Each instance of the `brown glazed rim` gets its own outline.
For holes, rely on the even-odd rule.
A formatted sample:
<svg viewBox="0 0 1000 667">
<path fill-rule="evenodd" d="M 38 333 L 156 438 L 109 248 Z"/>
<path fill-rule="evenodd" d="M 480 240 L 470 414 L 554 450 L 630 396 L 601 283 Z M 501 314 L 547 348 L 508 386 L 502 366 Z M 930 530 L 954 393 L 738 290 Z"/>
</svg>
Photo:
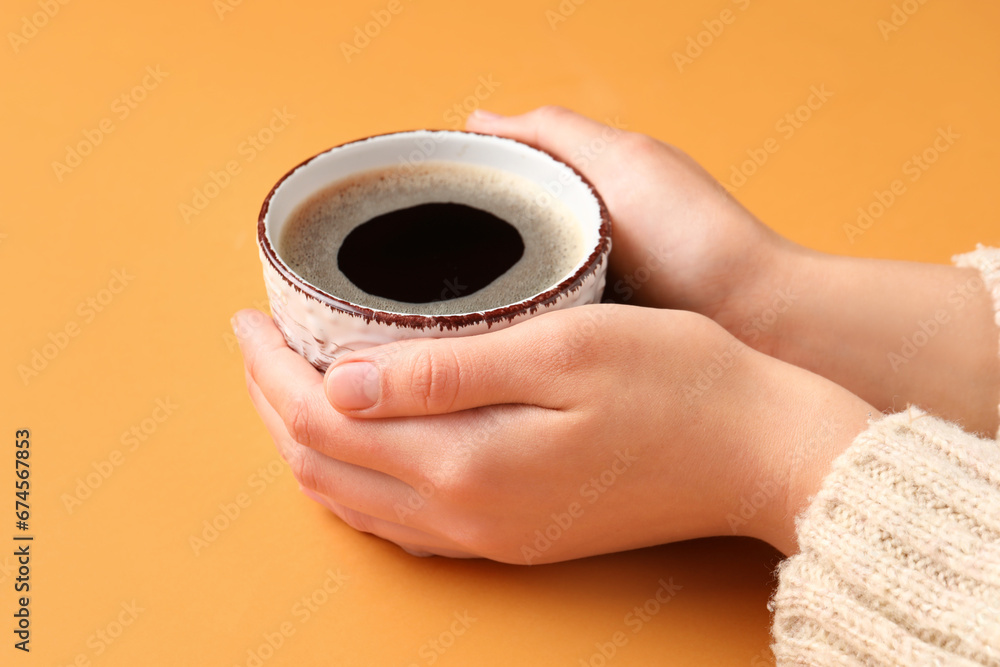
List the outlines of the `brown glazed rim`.
<svg viewBox="0 0 1000 667">
<path fill-rule="evenodd" d="M 271 189 L 264 201 L 259 215 L 257 229 L 258 243 L 269 263 L 297 291 L 335 310 L 370 321 L 417 329 L 453 329 L 483 323 L 488 327 L 502 321 L 510 321 L 521 315 L 552 303 L 563 295 L 577 290 L 588 277 L 596 272 L 602 260 L 609 253 L 611 238 L 611 220 L 605 202 L 591 182 L 575 168 L 546 151 L 506 137 L 456 130 L 411 130 L 374 135 L 335 146 L 310 157 L 287 172 Z M 582 266 L 572 275 L 548 290 L 523 301 L 483 312 L 449 315 L 429 315 L 397 313 L 363 307 L 332 295 L 305 281 L 292 271 L 278 256 L 266 234 L 265 221 L 271 200 L 276 191 L 287 178 L 319 157 L 336 149 L 386 136 L 410 134 L 418 132 L 478 135 L 515 143 L 544 154 L 573 171 L 590 191 L 598 203 L 600 212 L 599 242 Z"/>
</svg>

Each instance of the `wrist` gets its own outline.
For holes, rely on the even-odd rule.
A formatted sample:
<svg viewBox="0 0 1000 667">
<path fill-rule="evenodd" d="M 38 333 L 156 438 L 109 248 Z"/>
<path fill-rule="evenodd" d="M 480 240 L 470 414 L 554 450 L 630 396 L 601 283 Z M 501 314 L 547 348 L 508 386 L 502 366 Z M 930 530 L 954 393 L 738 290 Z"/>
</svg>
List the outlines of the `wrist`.
<svg viewBox="0 0 1000 667">
<path fill-rule="evenodd" d="M 750 472 L 744 481 L 744 496 L 750 498 L 762 489 L 769 489 L 774 499 L 761 507 L 759 520 L 746 523 L 744 534 L 766 541 L 787 555 L 797 552 L 795 519 L 808 505 L 832 467 L 833 461 L 850 446 L 857 436 L 868 428 L 869 420 L 880 414 L 875 408 L 842 387 L 810 372 L 763 355 L 757 355 L 760 366 L 756 373 L 755 394 L 758 398 L 750 413 L 756 415 L 760 425 L 755 445 L 757 460 L 747 468 Z"/>
<path fill-rule="evenodd" d="M 995 435 L 1000 388 L 1000 361 L 996 355 L 998 334 L 992 302 L 977 271 L 948 266 L 828 255 L 789 244 L 766 257 L 774 266 L 764 270 L 741 292 L 733 293 L 740 305 L 730 311 L 739 314 L 727 327 L 754 349 L 819 375 L 843 387 L 881 411 L 896 411 L 911 403 L 978 433 Z"/>
<path fill-rule="evenodd" d="M 796 323 L 795 312 L 800 307 L 812 281 L 823 278 L 818 273 L 819 259 L 826 256 L 798 245 L 773 233 L 768 233 L 748 256 L 740 270 L 733 273 L 733 281 L 726 298 L 710 316 L 731 334 L 752 348 L 771 357 L 782 358 L 787 349 L 798 338 L 792 333 Z"/>
</svg>

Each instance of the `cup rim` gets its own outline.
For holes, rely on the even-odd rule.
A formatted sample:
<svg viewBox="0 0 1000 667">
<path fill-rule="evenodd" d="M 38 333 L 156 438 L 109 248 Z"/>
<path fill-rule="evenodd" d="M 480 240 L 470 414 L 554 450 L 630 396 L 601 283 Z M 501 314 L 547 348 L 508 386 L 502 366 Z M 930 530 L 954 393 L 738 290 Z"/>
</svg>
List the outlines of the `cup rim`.
<svg viewBox="0 0 1000 667">
<path fill-rule="evenodd" d="M 611 218 L 605 202 L 593 184 L 576 168 L 546 150 L 506 137 L 462 130 L 443 130 L 417 129 L 376 134 L 335 145 L 308 158 L 289 170 L 272 186 L 263 203 L 258 217 L 257 232 L 258 245 L 269 264 L 297 291 L 334 310 L 382 324 L 389 324 L 407 328 L 422 329 L 436 328 L 455 329 L 478 324 L 492 325 L 504 321 L 511 321 L 525 313 L 533 312 L 556 301 L 562 296 L 577 290 L 587 278 L 596 272 L 610 250 L 611 238 Z M 265 221 L 273 196 L 286 179 L 318 158 L 340 148 L 387 136 L 412 134 L 424 132 L 475 135 L 517 144 L 546 155 L 575 173 L 598 203 L 600 218 L 598 230 L 598 242 L 582 265 L 570 276 L 545 291 L 515 303 L 480 312 L 438 315 L 399 313 L 365 307 L 335 296 L 304 280 L 288 267 L 275 250 L 266 232 Z"/>
</svg>

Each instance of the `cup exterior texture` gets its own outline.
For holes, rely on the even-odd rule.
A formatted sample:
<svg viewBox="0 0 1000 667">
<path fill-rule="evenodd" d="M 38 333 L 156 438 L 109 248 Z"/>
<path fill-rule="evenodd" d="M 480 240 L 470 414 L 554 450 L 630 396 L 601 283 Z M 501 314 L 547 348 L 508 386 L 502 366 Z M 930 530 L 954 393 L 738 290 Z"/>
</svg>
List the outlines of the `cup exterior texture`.
<svg viewBox="0 0 1000 667">
<path fill-rule="evenodd" d="M 582 175 L 546 153 L 508 139 L 455 131 L 417 131 L 383 135 L 335 147 L 298 165 L 281 179 L 265 200 L 258 222 L 258 246 L 272 317 L 290 346 L 322 372 L 338 357 L 351 351 L 411 338 L 438 338 L 471 335 L 501 329 L 543 313 L 563 308 L 599 302 L 604 291 L 610 242 L 610 217 L 598 193 Z M 555 197 L 568 205 L 583 227 L 588 255 L 562 282 L 526 300 L 483 312 L 433 316 L 380 311 L 353 304 L 326 293 L 302 279 L 283 262 L 274 247 L 282 224 L 295 207 L 321 188 L 354 173 L 370 169 L 416 162 L 418 158 L 478 164 L 511 171 L 541 185 L 547 196 Z"/>
</svg>

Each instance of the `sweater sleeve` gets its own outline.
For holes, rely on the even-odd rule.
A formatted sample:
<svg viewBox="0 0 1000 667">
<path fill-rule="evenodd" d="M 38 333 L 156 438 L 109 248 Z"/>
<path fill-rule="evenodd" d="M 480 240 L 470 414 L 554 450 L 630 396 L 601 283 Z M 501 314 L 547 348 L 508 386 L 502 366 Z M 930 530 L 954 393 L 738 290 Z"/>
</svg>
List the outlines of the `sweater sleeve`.
<svg viewBox="0 0 1000 667">
<path fill-rule="evenodd" d="M 912 406 L 908 411 L 876 419 L 834 463 L 818 494 L 796 522 L 800 552 L 780 564 L 778 588 L 774 597 L 773 649 L 778 665 L 1000 665 L 1000 442 L 977 438 Z M 978 268 L 993 298 L 1000 326 L 1000 250 L 981 248 L 955 259 L 957 265 Z"/>
<path fill-rule="evenodd" d="M 987 247 L 979 245 L 975 251 L 953 257 L 953 261 L 958 267 L 978 269 L 980 273 L 986 290 L 991 294 L 994 311 L 994 320 L 1000 328 L 1000 249 Z M 998 352 L 1000 352 L 1000 338 L 998 338 Z M 1000 429 L 996 437 L 1000 440 Z"/>
</svg>

